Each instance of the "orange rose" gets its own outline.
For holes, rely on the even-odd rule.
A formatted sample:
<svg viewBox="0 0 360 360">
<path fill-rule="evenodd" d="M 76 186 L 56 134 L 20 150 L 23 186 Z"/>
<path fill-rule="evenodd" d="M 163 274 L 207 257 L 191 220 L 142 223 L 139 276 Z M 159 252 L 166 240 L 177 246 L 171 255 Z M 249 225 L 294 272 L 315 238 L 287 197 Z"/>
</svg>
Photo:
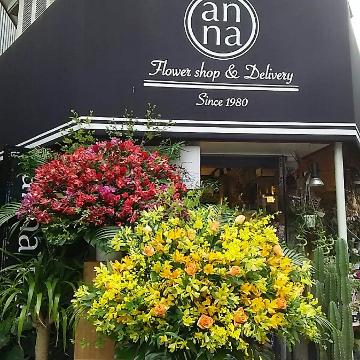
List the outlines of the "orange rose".
<svg viewBox="0 0 360 360">
<path fill-rule="evenodd" d="M 144 247 L 143 254 L 149 257 L 151 257 L 153 254 L 154 256 L 155 250 L 152 246 L 147 245 Z"/>
<path fill-rule="evenodd" d="M 233 276 L 236 276 L 240 274 L 241 272 L 241 270 L 239 266 L 232 266 L 229 271 L 228 273 Z"/>
<path fill-rule="evenodd" d="M 212 232 L 217 232 L 219 230 L 220 224 L 218 221 L 214 221 L 210 222 L 210 223 L 209 227 Z"/>
<path fill-rule="evenodd" d="M 200 329 L 207 329 L 211 327 L 213 325 L 214 321 L 212 318 L 212 317 L 202 314 L 200 318 L 198 320 L 197 324 Z"/>
<path fill-rule="evenodd" d="M 235 219 L 235 223 L 239 225 L 241 225 L 245 222 L 246 218 L 244 215 L 238 215 Z"/>
<path fill-rule="evenodd" d="M 282 297 L 276 299 L 276 304 L 279 309 L 285 309 L 287 307 L 287 303 L 285 299 Z"/>
<path fill-rule="evenodd" d="M 245 312 L 243 308 L 241 306 L 234 314 L 233 318 L 234 322 L 234 325 L 237 326 L 244 323 L 248 320 L 248 317 Z"/>
<path fill-rule="evenodd" d="M 276 244 L 278 245 L 276 245 L 273 247 L 273 251 L 275 254 L 276 255 L 280 257 L 284 256 L 284 254 L 282 248 L 281 249 L 280 245 Z"/>
<path fill-rule="evenodd" d="M 197 271 L 197 267 L 196 263 L 190 262 L 192 263 L 188 263 L 185 268 L 185 271 L 188 275 L 193 276 L 195 275 Z"/>
<path fill-rule="evenodd" d="M 153 308 L 153 312 L 156 317 L 164 317 L 167 311 L 167 309 L 163 304 L 159 304 L 157 305 Z"/>
</svg>

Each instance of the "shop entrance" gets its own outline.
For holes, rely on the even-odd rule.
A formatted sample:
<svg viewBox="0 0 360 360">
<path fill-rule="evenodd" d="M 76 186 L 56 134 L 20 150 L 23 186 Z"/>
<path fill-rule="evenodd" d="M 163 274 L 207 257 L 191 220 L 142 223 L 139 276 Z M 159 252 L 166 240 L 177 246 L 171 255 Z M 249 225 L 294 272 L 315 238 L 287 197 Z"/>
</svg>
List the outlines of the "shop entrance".
<svg viewBox="0 0 360 360">
<path fill-rule="evenodd" d="M 201 179 L 206 189 L 203 199 L 203 203 L 221 203 L 225 201 L 232 207 L 237 207 L 245 212 L 252 212 L 261 209 L 267 213 L 275 213 L 283 210 L 282 195 L 284 191 L 282 179 L 281 158 L 277 156 L 251 156 L 223 155 L 218 154 L 214 155 L 203 155 L 201 158 Z"/>
</svg>

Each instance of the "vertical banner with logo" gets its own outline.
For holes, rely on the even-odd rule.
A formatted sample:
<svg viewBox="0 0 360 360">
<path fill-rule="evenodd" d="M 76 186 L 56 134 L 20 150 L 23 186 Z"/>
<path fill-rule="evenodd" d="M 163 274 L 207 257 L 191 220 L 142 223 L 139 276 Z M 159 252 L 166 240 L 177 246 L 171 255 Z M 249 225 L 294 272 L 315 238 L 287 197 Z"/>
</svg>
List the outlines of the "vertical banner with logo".
<svg viewBox="0 0 360 360">
<path fill-rule="evenodd" d="M 7 255 L 6 252 L 11 254 L 35 254 L 39 251 L 40 247 L 39 224 L 35 223 L 21 224 L 24 226 L 17 226 L 13 232 L 13 225 L 17 222 L 17 218 L 9 220 L 7 224 L 0 228 L 1 243 L 0 247 L 6 251 L 0 253 L 0 269 L 12 264 L 14 260 L 10 255 Z M 25 175 L 21 175 L 18 156 L 26 150 L 19 148 L 6 147 L 3 154 L 3 159 L 0 163 L 0 206 L 11 203 L 18 203 L 26 193 L 32 179 Z"/>
</svg>

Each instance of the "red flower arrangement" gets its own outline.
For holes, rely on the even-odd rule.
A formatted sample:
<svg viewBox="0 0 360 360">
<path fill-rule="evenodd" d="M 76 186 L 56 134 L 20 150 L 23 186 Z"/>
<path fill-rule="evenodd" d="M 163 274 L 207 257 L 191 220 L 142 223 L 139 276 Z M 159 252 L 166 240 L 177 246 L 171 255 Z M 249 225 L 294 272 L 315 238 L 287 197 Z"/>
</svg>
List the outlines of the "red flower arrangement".
<svg viewBox="0 0 360 360">
<path fill-rule="evenodd" d="M 53 242 L 63 243 L 65 234 L 68 240 L 74 240 L 75 235 L 70 233 L 76 230 L 77 236 L 89 227 L 97 227 L 119 225 L 136 221 L 141 211 L 151 208 L 158 204 L 159 195 L 167 191 L 171 192 L 171 197 L 176 200 L 187 190 L 174 166 L 170 164 L 167 158 L 155 152 L 148 152 L 142 147 L 129 140 L 113 139 L 109 141 L 98 142 L 86 148 L 82 147 L 77 149 L 73 154 L 64 154 L 38 168 L 28 193 L 23 200 L 18 216 L 31 218 L 42 224 L 45 231 L 52 232 Z M 56 240 L 56 236 L 61 236 L 62 240 Z"/>
</svg>

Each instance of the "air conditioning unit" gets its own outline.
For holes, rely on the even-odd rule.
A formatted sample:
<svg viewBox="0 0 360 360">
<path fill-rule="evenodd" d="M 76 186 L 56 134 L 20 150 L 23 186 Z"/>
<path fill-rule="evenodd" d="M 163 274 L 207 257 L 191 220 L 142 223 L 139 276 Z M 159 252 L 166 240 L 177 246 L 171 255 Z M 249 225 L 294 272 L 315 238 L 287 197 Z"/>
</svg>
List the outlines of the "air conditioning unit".
<svg viewBox="0 0 360 360">
<path fill-rule="evenodd" d="M 29 26 L 41 16 L 45 11 L 55 0 L 19 0 L 19 11 L 18 18 L 17 37 L 21 35 L 25 31 L 29 28 Z"/>
</svg>

